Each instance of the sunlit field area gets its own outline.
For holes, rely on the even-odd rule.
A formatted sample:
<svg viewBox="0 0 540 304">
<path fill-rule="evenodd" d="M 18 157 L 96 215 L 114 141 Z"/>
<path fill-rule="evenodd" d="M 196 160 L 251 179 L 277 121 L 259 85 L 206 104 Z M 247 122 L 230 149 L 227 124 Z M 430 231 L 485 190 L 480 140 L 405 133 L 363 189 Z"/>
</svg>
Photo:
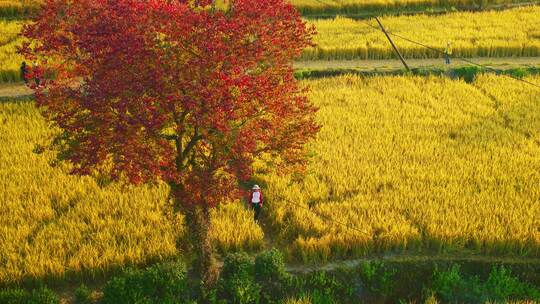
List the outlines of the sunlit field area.
<svg viewBox="0 0 540 304">
<path fill-rule="evenodd" d="M 299 11 L 306 15 L 350 14 L 354 15 L 361 14 L 371 11 L 377 12 L 395 10 L 425 10 L 443 8 L 449 9 L 453 7 L 473 8 L 476 7 L 486 7 L 505 4 L 511 4 L 527 1 L 497 0 L 478 1 L 466 0 L 451 0 L 447 1 L 435 0 L 393 0 L 389 1 L 375 0 L 292 0 L 291 3 L 296 6 Z"/>
<path fill-rule="evenodd" d="M 173 217 L 167 204 L 168 190 L 164 185 L 133 187 L 111 184 L 104 180 L 68 176 L 66 166 L 51 167 L 52 153 L 45 151 L 44 146 L 52 131 L 47 125 L 31 101 L 17 102 L 0 102 L 0 138 L 3 144 L 0 148 L 0 197 L 2 204 L 0 215 L 0 283 L 13 282 L 25 278 L 55 277 L 61 278 L 68 273 L 84 271 L 92 273 L 101 273 L 115 267 L 160 260 L 177 255 L 177 241 L 182 244 L 183 226 L 182 217 Z M 239 203 L 232 203 L 214 214 L 214 230 L 213 237 L 219 249 L 223 252 L 242 248 L 246 250 L 260 248 L 263 236 L 261 228 L 253 223 L 251 216 Z"/>
<path fill-rule="evenodd" d="M 316 141 L 310 145 L 311 163 L 304 178 L 280 177 L 268 173 L 257 176 L 267 193 L 268 207 L 264 220 L 277 232 L 271 237 L 285 249 L 289 260 L 322 261 L 337 258 L 366 256 L 378 252 L 472 252 L 490 255 L 508 255 L 538 257 L 540 246 L 540 187 L 540 112 L 536 111 L 540 102 L 540 92 L 508 78 L 500 76 L 481 76 L 472 83 L 433 77 L 386 77 L 364 78 L 344 76 L 303 82 L 313 88 L 310 97 L 320 109 L 318 119 L 323 128 Z M 167 204 L 168 188 L 163 185 L 129 187 L 94 179 L 69 176 L 65 165 L 51 167 L 52 153 L 44 149 L 48 138 L 54 131 L 48 127 L 31 101 L 9 101 L 0 104 L 0 134 L 3 144 L 0 148 L 0 198 L 3 203 L 0 220 L 0 282 L 47 276 L 61 277 L 70 272 L 87 271 L 99 273 L 120 265 L 143 263 L 175 256 L 183 234 L 182 217 L 171 218 Z M 223 207 L 214 214 L 213 238 L 221 252 L 260 249 L 263 245 L 263 232 L 240 202 Z M 347 223 L 352 229 L 331 222 Z"/>
<path fill-rule="evenodd" d="M 319 119 L 324 128 L 309 149 L 313 154 L 306 176 L 301 179 L 260 176 L 266 185 L 271 208 L 269 219 L 276 228 L 291 257 L 304 262 L 356 257 L 378 252 L 466 252 L 494 255 L 538 256 L 540 252 L 540 136 L 540 113 L 536 110 L 540 104 L 540 90 L 508 78 L 496 76 L 481 76 L 472 83 L 433 77 L 386 77 L 364 78 L 345 76 L 306 82 L 312 87 L 311 99 L 320 107 Z"/>
<path fill-rule="evenodd" d="M 540 297 L 540 0 L 207 0 L 203 1 L 123 0 L 0 0 L 0 304 L 80 304 L 237 303 L 241 304 L 404 303 L 540 303 Z"/>
<path fill-rule="evenodd" d="M 540 7 L 536 6 L 500 11 L 469 13 L 453 13 L 437 16 L 418 15 L 412 16 L 386 17 L 379 18 L 388 31 L 439 50 L 441 52 L 434 51 L 420 45 L 409 42 L 398 37 L 392 37 L 400 51 L 407 58 L 441 58 L 448 42 L 451 42 L 454 56 L 472 57 L 540 56 L 540 28 L 538 21 L 540 14 Z M 304 50 L 303 60 L 318 59 L 382 59 L 395 58 L 393 51 L 385 36 L 378 28 L 378 24 L 374 19 L 364 20 L 356 20 L 339 17 L 333 19 L 318 19 L 310 22 L 316 26 L 318 33 L 315 39 L 316 47 Z"/>
</svg>

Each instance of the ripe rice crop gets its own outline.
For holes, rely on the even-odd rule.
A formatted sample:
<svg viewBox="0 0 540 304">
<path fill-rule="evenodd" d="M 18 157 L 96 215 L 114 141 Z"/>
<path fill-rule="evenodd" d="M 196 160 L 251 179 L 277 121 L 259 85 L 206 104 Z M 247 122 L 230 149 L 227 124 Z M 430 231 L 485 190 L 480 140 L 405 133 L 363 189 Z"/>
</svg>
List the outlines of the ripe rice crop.
<svg viewBox="0 0 540 304">
<path fill-rule="evenodd" d="M 404 36 L 413 40 L 444 51 L 448 41 L 452 42 L 454 55 L 465 57 L 500 57 L 523 56 L 540 56 L 540 6 L 519 8 L 503 11 L 496 11 L 472 13 L 453 13 L 437 16 L 417 15 L 413 16 L 385 17 L 380 19 L 387 31 Z M 363 22 L 367 22 L 374 26 L 378 25 L 375 20 L 355 20 L 339 17 L 333 19 L 310 21 L 316 26 L 318 34 L 315 38 L 316 47 L 307 49 L 303 53 L 302 59 L 306 60 L 327 59 L 387 59 L 396 57 L 386 37 L 380 30 L 369 27 Z M 436 52 L 396 37 L 392 37 L 405 58 L 442 58 L 442 54 Z"/>
<path fill-rule="evenodd" d="M 486 7 L 495 5 L 519 3 L 520 2 L 529 2 L 520 0 L 516 1 L 510 0 L 485 0 L 481 1 L 465 0 L 394 0 L 387 1 L 377 0 L 326 0 L 322 1 L 318 0 L 291 0 L 291 3 L 304 15 L 320 15 L 343 14 L 349 14 L 353 15 L 364 14 L 368 11 L 372 11 L 379 12 L 383 11 L 408 9 L 413 10 L 422 10 L 440 8 L 449 8 L 456 7 L 461 8 Z"/>
<path fill-rule="evenodd" d="M 420 15 L 382 18 L 382 22 L 389 31 L 442 50 L 446 47 L 447 40 L 452 42 L 454 55 L 466 57 L 501 57 L 524 56 L 540 56 L 540 26 L 538 19 L 540 7 L 525 7 L 505 11 L 472 13 L 454 13 L 438 16 L 430 16 Z M 382 32 L 368 26 L 361 21 L 338 17 L 334 19 L 309 21 L 317 27 L 318 34 L 315 38 L 316 47 L 303 50 L 302 60 L 363 59 L 384 59 L 395 58 L 392 48 Z M 0 82 L 9 82 L 20 81 L 19 68 L 23 58 L 16 54 L 16 49 L 23 41 L 15 34 L 8 34 L 9 39 L 0 39 Z M 393 38 L 405 58 L 438 58 L 443 55 L 436 52 L 400 39 Z M 11 33 L 18 32 L 22 26 L 21 22 L 0 22 L 0 31 Z M 365 20 L 373 25 L 377 23 L 373 20 Z"/>
<path fill-rule="evenodd" d="M 257 176 L 264 188 L 267 204 L 265 219 L 273 228 L 271 237 L 284 246 L 290 259 L 309 261 L 359 257 L 375 253 L 414 252 L 528 256 L 540 257 L 540 135 L 540 90 L 503 76 L 483 75 L 471 83 L 439 77 L 413 77 L 397 76 L 366 78 L 347 76 L 303 82 L 313 88 L 310 97 L 319 108 L 318 118 L 323 127 L 317 139 L 308 148 L 311 161 L 304 176 L 277 176 L 267 172 Z M 0 202 L 0 283 L 16 282 L 26 278 L 63 277 L 70 273 L 85 271 L 100 273 L 114 267 L 163 259 L 177 255 L 176 240 L 182 237 L 182 216 L 173 217 L 166 212 L 168 187 L 161 185 L 129 187 L 90 178 L 69 176 L 66 165 L 50 166 L 52 154 L 42 148 L 52 133 L 32 102 L 0 102 Z M 236 202 L 213 212 L 213 237 L 220 251 L 261 248 L 264 232 L 253 222 L 250 214 Z M 528 78 L 531 82 L 540 83 L 540 76 Z M 333 222 L 345 223 L 354 230 Z"/>
<path fill-rule="evenodd" d="M 42 149 L 52 131 L 31 102 L 0 102 L 0 203 L 0 284 L 35 278 L 50 277 L 62 278 L 68 273 L 84 271 L 98 273 L 128 264 L 135 264 L 164 259 L 178 254 L 176 240 L 182 237 L 182 216 L 172 217 L 167 211 L 166 205 L 168 189 L 165 185 L 137 187 L 123 186 L 102 180 L 97 181 L 88 177 L 77 177 L 66 175 L 66 165 L 51 167 L 52 154 Z M 213 228 L 212 235 L 220 250 L 257 249 L 262 245 L 263 231 L 253 223 L 250 213 L 235 202 L 213 213 Z"/>
<path fill-rule="evenodd" d="M 21 81 L 19 70 L 19 68 L 23 60 L 22 56 L 21 56 L 16 53 L 17 49 L 22 43 L 22 39 L 18 34 L 22 27 L 23 22 L 13 21 L 0 21 L 0 83 Z"/>
<path fill-rule="evenodd" d="M 540 257 L 540 97 L 540 90 L 503 76 L 483 75 L 470 84 L 441 77 L 407 77 L 403 76 L 363 78 L 356 76 L 345 76 L 304 82 L 312 87 L 311 98 L 320 109 L 318 118 L 323 127 L 316 141 L 310 144 L 311 163 L 303 177 L 281 177 L 269 174 L 259 176 L 264 184 L 270 212 L 268 218 L 277 233 L 276 239 L 287 246 L 289 258 L 307 262 L 359 257 L 375 253 L 418 252 Z M 540 76 L 528 79 L 540 85 Z M 336 221 L 354 228 L 350 229 L 332 221 Z"/>
</svg>

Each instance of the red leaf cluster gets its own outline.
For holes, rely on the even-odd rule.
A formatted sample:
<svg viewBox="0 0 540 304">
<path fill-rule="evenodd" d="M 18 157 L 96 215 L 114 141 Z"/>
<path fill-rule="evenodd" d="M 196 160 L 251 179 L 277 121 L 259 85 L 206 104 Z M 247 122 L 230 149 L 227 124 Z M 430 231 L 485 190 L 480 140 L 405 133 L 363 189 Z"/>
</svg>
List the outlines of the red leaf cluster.
<svg viewBox="0 0 540 304">
<path fill-rule="evenodd" d="M 47 0 L 35 22 L 25 28 L 24 34 L 34 42 L 24 46 L 22 52 L 29 58 L 39 58 L 42 68 L 55 76 L 37 91 L 37 102 L 44 110 L 45 115 L 63 131 L 54 141 L 60 150 L 59 157 L 72 163 L 76 174 L 88 174 L 96 170 L 104 170 L 114 178 L 125 178 L 135 184 L 161 179 L 171 184 L 174 195 L 185 204 L 201 204 L 211 206 L 239 195 L 238 181 L 251 178 L 253 161 L 265 153 L 279 160 L 282 165 L 300 165 L 304 163 L 303 145 L 319 131 L 314 119 L 315 110 L 293 76 L 292 61 L 311 41 L 314 30 L 306 26 L 294 8 L 282 0 L 231 0 L 229 10 L 220 10 L 210 7 L 211 1 L 177 1 L 155 0 Z"/>
</svg>

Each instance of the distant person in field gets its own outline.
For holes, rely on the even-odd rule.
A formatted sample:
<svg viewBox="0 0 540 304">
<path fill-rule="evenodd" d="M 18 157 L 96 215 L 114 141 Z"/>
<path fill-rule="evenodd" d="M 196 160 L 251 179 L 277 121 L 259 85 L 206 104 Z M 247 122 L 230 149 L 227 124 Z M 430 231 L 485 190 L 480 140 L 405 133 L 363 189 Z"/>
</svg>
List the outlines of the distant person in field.
<svg viewBox="0 0 540 304">
<path fill-rule="evenodd" d="M 451 62 L 450 61 L 450 58 L 453 52 L 451 42 L 447 42 L 447 46 L 445 50 L 445 62 L 448 66 Z"/>
<path fill-rule="evenodd" d="M 25 61 L 23 61 L 20 67 L 20 75 L 23 80 L 26 83 L 24 84 L 28 84 L 27 76 L 28 72 L 28 67 Z"/>
<path fill-rule="evenodd" d="M 250 206 L 254 211 L 254 219 L 257 223 L 258 222 L 261 211 L 263 204 L 263 196 L 260 188 L 258 185 L 254 185 L 251 192 L 249 200 Z"/>
</svg>

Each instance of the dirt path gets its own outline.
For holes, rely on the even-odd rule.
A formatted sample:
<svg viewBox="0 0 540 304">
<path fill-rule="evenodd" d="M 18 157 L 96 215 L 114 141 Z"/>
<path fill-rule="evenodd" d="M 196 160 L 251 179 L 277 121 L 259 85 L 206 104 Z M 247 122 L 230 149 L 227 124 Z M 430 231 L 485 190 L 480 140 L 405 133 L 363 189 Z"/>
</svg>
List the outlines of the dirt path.
<svg viewBox="0 0 540 304">
<path fill-rule="evenodd" d="M 33 91 L 27 87 L 22 82 L 20 83 L 14 83 L 0 84 L 0 97 L 5 98 L 17 97 L 30 96 L 33 94 Z"/>
<path fill-rule="evenodd" d="M 386 71 L 399 70 L 404 68 L 400 60 L 397 59 L 393 60 L 329 60 L 299 61 L 294 63 L 294 68 L 299 70 L 355 69 L 362 71 Z M 487 58 L 480 57 L 469 59 L 476 63 L 499 69 L 521 68 L 534 67 L 540 67 L 540 57 L 515 57 Z M 445 67 L 454 68 L 471 65 L 458 59 L 453 59 L 451 65 L 445 65 L 443 57 L 439 59 L 410 59 L 406 60 L 408 64 L 411 68 L 433 68 L 437 67 L 441 68 Z"/>
<path fill-rule="evenodd" d="M 400 61 L 396 60 L 333 60 L 327 61 L 323 60 L 305 61 L 300 61 L 293 63 L 296 70 L 341 70 L 351 69 L 369 72 L 369 71 L 388 72 L 404 69 Z M 502 70 L 513 68 L 517 68 L 540 67 L 540 57 L 503 57 L 501 58 L 472 58 L 471 60 L 477 63 Z M 407 62 L 411 68 L 441 68 L 445 67 L 452 68 L 456 68 L 466 66 L 470 66 L 470 64 L 454 59 L 450 65 L 444 65 L 444 59 L 409 59 Z M 10 98 L 30 96 L 34 93 L 22 83 L 7 83 L 5 84 L 0 84 L 0 98 Z"/>
</svg>

